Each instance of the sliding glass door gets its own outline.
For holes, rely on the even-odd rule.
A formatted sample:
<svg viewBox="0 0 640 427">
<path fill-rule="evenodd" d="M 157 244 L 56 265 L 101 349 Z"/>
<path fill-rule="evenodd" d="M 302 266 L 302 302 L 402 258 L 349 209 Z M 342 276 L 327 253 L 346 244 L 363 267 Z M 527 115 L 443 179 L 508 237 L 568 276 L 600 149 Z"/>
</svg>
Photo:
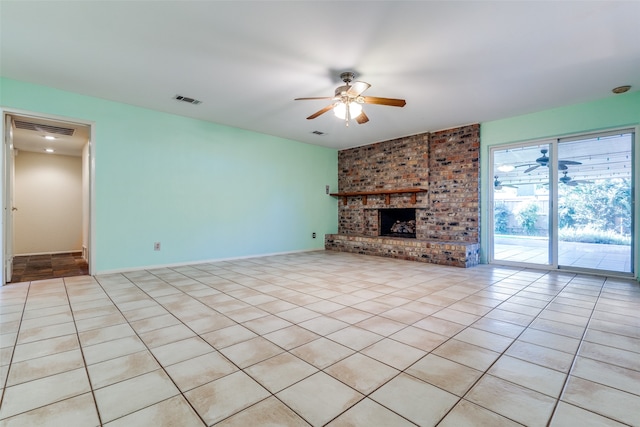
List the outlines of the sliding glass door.
<svg viewBox="0 0 640 427">
<path fill-rule="evenodd" d="M 550 171 L 546 164 L 549 160 L 549 149 L 552 144 L 535 144 L 493 151 L 493 260 L 550 265 L 550 218 L 549 214 L 550 198 L 549 184 Z"/>
<path fill-rule="evenodd" d="M 623 133 L 576 139 L 560 140 L 558 146 L 558 157 L 579 160 L 582 164 L 559 171 L 558 200 L 558 266 L 572 266 L 593 269 L 621 272 L 632 272 L 632 164 L 632 133 Z"/>
<path fill-rule="evenodd" d="M 543 265 L 549 268 L 593 270 L 621 273 L 633 273 L 633 146 L 634 133 L 627 131 L 545 141 L 492 150 L 491 161 L 493 176 L 491 225 L 492 231 L 489 258 L 491 262 L 507 264 L 532 264 Z"/>
</svg>

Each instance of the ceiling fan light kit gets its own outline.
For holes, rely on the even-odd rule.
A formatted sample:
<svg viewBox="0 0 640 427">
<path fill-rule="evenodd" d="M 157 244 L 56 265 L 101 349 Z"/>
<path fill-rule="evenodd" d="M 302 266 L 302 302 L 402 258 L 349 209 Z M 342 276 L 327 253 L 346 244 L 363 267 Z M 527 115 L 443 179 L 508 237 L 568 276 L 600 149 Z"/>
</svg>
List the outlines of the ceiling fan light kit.
<svg viewBox="0 0 640 427">
<path fill-rule="evenodd" d="M 333 97 L 323 97 L 297 98 L 294 100 L 333 100 L 334 102 L 306 118 L 309 120 L 313 119 L 333 109 L 335 116 L 345 121 L 347 127 L 351 119 L 355 119 L 359 124 L 363 124 L 369 121 L 369 119 L 363 110 L 362 104 L 373 104 L 402 107 L 407 103 L 402 99 L 385 98 L 362 96 L 362 93 L 372 86 L 368 83 L 360 81 L 352 81 L 355 77 L 355 73 L 351 72 L 343 72 L 340 76 L 345 85 L 336 88 Z"/>
<path fill-rule="evenodd" d="M 362 113 L 362 107 L 360 103 L 354 102 L 350 102 L 347 104 L 341 101 L 335 104 L 333 108 L 334 115 L 339 118 L 343 120 L 348 120 L 347 113 L 347 108 L 348 110 L 349 117 L 354 118 L 358 116 Z"/>
</svg>

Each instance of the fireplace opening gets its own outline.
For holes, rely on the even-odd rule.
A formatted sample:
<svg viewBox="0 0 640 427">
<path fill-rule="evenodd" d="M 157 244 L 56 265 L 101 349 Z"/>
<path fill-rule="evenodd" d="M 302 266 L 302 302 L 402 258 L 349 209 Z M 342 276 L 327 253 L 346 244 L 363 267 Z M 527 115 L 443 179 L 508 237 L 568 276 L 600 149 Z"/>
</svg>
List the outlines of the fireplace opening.
<svg viewBox="0 0 640 427">
<path fill-rule="evenodd" d="M 411 208 L 397 208 L 395 209 L 379 209 L 379 232 L 381 236 L 399 237 L 406 238 L 416 238 L 416 210 Z"/>
</svg>

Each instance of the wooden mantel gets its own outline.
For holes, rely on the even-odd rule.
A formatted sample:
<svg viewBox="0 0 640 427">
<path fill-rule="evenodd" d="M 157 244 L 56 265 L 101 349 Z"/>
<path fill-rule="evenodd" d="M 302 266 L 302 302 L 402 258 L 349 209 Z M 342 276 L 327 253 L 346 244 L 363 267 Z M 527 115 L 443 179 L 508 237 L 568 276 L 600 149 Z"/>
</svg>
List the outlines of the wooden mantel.
<svg viewBox="0 0 640 427">
<path fill-rule="evenodd" d="M 390 205 L 390 198 L 391 194 L 411 194 L 411 203 L 416 205 L 416 194 L 422 192 L 427 192 L 427 189 L 419 188 L 406 188 L 404 189 L 386 189 L 370 191 L 356 192 L 344 192 L 332 193 L 329 195 L 336 197 L 342 197 L 345 205 L 348 203 L 348 197 L 362 197 L 362 204 L 367 205 L 367 196 L 372 195 L 385 195 L 385 204 Z"/>
</svg>

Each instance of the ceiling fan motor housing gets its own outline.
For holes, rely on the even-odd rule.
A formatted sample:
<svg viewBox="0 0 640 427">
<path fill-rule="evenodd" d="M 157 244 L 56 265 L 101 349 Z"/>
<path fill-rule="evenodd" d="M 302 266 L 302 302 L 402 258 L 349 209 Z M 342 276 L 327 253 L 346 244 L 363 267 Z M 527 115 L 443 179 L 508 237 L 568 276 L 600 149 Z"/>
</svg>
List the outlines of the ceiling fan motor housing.
<svg viewBox="0 0 640 427">
<path fill-rule="evenodd" d="M 348 85 L 344 85 L 337 88 L 336 88 L 335 92 L 335 96 L 338 97 L 345 96 L 346 92 L 348 91 L 349 87 Z"/>
<path fill-rule="evenodd" d="M 355 80 L 355 73 L 351 72 L 344 72 L 340 74 L 340 78 L 346 83 L 348 84 L 353 81 L 354 78 Z"/>
<path fill-rule="evenodd" d="M 546 155 L 548 151 L 547 149 L 541 149 L 542 157 L 537 158 L 536 161 L 536 162 L 542 166 L 546 166 L 548 163 L 549 159 Z"/>
</svg>

